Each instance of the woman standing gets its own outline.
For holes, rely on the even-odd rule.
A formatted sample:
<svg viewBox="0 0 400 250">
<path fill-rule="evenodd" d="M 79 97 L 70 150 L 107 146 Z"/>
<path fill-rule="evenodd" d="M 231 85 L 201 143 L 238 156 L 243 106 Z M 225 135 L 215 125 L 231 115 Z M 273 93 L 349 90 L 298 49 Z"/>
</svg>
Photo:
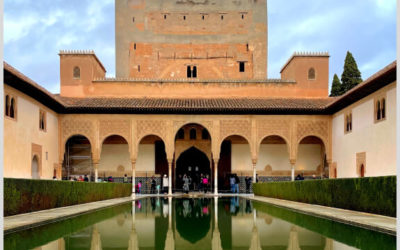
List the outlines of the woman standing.
<svg viewBox="0 0 400 250">
<path fill-rule="evenodd" d="M 183 189 L 186 194 L 188 194 L 189 190 L 189 187 L 190 183 L 189 178 L 185 175 L 187 174 L 184 174 L 183 181 Z"/>
<path fill-rule="evenodd" d="M 168 178 L 166 174 L 164 174 L 163 181 L 163 187 L 164 193 L 168 193 L 169 182 Z"/>
</svg>

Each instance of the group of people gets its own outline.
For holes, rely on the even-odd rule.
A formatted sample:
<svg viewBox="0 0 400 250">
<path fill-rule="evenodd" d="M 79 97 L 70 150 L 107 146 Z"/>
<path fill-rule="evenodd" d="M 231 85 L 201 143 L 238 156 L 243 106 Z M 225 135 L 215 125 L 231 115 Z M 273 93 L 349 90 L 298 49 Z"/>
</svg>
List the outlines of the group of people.
<svg viewBox="0 0 400 250">
<path fill-rule="evenodd" d="M 229 178 L 230 185 L 231 189 L 231 193 L 239 193 L 240 181 L 239 176 L 238 178 L 237 174 L 231 174 Z M 245 191 L 246 193 L 250 193 L 251 191 L 252 178 L 247 176 L 246 175 L 245 180 L 246 189 Z"/>
<path fill-rule="evenodd" d="M 84 175 L 84 178 L 83 176 L 79 176 L 78 178 L 70 176 L 69 179 L 69 181 L 74 181 L 85 182 L 89 182 L 89 179 L 87 175 Z"/>
<path fill-rule="evenodd" d="M 184 174 L 183 177 L 180 174 L 177 179 L 177 189 L 179 190 L 183 190 L 183 192 L 187 193 L 191 190 L 205 191 L 203 192 L 206 193 L 209 189 L 210 191 L 210 180 L 209 175 L 201 174 L 200 175 L 197 179 L 198 180 L 193 180 L 190 175 Z"/>
</svg>

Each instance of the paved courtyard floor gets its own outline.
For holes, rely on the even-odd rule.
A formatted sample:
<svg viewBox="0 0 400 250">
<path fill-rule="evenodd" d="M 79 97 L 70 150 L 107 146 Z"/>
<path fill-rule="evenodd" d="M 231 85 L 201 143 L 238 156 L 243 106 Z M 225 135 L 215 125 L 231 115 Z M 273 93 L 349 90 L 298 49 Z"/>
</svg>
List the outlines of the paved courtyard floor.
<svg viewBox="0 0 400 250">
<path fill-rule="evenodd" d="M 316 205 L 264 197 L 259 196 L 255 196 L 251 194 L 240 194 L 237 196 L 261 202 L 265 202 L 273 205 L 290 209 L 298 212 L 320 217 L 344 223 L 395 235 L 396 235 L 396 218 L 366 213 Z M 5 217 L 4 220 L 4 233 L 10 233 L 21 230 L 39 226 L 49 223 L 58 221 L 104 208 L 118 205 L 142 198 L 151 197 L 168 197 L 165 195 L 136 195 L 135 198 L 129 197 L 113 199 L 77 205 L 51 209 L 35 212 Z M 178 193 L 171 196 L 174 197 L 187 197 L 191 198 L 202 197 L 216 197 L 213 193 L 206 194 L 202 193 L 192 193 L 186 194 Z M 231 197 L 237 195 L 231 194 L 218 194 L 218 197 Z"/>
</svg>

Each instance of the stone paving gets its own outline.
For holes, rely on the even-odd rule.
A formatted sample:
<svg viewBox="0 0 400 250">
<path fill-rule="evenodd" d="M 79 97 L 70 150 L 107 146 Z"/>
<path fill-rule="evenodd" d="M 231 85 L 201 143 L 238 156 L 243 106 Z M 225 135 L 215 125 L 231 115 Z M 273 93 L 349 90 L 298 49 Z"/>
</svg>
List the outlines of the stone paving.
<svg viewBox="0 0 400 250">
<path fill-rule="evenodd" d="M 240 194 L 239 197 L 247 198 L 253 200 L 264 202 L 277 206 L 290 209 L 299 212 L 344 223 L 390 234 L 396 235 L 396 218 L 342 209 L 309 204 L 252 195 L 253 194 Z M 79 215 L 108 207 L 115 206 L 135 200 L 148 197 L 169 197 L 165 195 L 136 195 L 135 198 L 129 197 L 113 199 L 65 207 L 51 209 L 19 215 L 4 217 L 4 233 L 6 234 L 21 230 L 39 226 L 49 223 L 59 221 Z M 215 197 L 215 195 L 210 193 L 205 195 L 202 193 L 190 193 L 189 195 L 177 193 L 171 197 L 189 197 L 194 198 L 202 196 L 207 197 Z M 237 195 L 231 194 L 218 194 L 218 197 L 231 197 Z"/>
<path fill-rule="evenodd" d="M 340 222 L 346 224 L 352 225 L 385 233 L 396 235 L 396 218 L 374 214 L 367 213 L 356 211 L 310 204 L 278 199 L 259 196 L 255 196 L 251 197 L 248 197 L 249 199 L 268 203 L 277 206 L 290 209 L 298 212 L 307 214 Z"/>
</svg>

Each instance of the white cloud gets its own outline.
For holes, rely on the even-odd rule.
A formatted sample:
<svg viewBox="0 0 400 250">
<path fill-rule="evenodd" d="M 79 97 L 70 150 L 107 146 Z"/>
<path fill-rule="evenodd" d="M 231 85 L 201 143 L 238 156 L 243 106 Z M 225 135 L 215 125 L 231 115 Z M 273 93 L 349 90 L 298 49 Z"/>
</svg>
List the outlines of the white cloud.
<svg viewBox="0 0 400 250">
<path fill-rule="evenodd" d="M 31 30 L 39 21 L 35 13 L 27 15 L 23 17 L 17 18 L 19 17 L 14 17 L 5 13 L 4 18 L 4 43 L 7 44 L 11 42 L 14 42 L 25 37 L 29 34 Z"/>
</svg>

